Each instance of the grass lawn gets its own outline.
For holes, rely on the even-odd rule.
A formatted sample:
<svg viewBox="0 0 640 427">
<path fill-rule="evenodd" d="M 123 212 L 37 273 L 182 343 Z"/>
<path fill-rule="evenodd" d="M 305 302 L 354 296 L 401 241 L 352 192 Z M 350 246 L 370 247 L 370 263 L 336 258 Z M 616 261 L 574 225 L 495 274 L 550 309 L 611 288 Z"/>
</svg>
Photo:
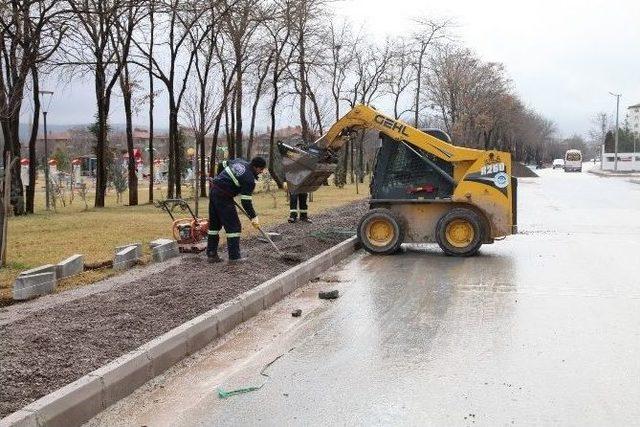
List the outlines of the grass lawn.
<svg viewBox="0 0 640 427">
<path fill-rule="evenodd" d="M 117 204 L 115 193 L 109 193 L 106 208 L 84 210 L 84 203 L 77 196 L 71 206 L 58 207 L 57 212 L 45 212 L 44 207 L 44 195 L 36 194 L 36 215 L 9 218 L 8 236 L 7 267 L 0 269 L 0 305 L 7 305 L 11 299 L 11 287 L 15 278 L 21 271 L 46 264 L 55 264 L 76 253 L 84 254 L 86 263 L 106 261 L 112 259 L 114 247 L 133 242 L 142 242 L 146 263 L 151 258 L 147 243 L 159 237 L 171 237 L 171 220 L 165 212 L 148 203 L 148 192 L 146 187 L 140 193 L 140 206 L 129 207 Z M 355 185 L 348 185 L 341 189 L 331 186 L 323 187 L 314 193 L 313 202 L 309 203 L 310 216 L 368 195 L 368 186 L 361 184 L 357 195 Z M 287 193 L 279 190 L 276 194 L 258 193 L 254 195 L 254 205 L 263 225 L 275 224 L 286 220 L 289 211 Z M 79 275 L 59 282 L 58 291 L 95 282 L 114 274 L 111 268 L 87 271 Z M 208 199 L 200 198 L 200 216 L 207 216 Z M 243 219 L 243 235 L 258 233 Z M 91 205 L 93 201 L 93 193 L 87 198 Z M 127 201 L 128 197 L 125 192 L 123 200 Z M 155 191 L 157 197 L 162 193 Z"/>
</svg>

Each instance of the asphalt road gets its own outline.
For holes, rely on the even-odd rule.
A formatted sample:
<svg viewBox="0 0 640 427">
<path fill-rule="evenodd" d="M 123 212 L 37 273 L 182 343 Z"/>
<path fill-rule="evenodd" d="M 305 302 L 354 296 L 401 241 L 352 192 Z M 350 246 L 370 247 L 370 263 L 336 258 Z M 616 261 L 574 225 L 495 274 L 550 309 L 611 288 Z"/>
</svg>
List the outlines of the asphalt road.
<svg viewBox="0 0 640 427">
<path fill-rule="evenodd" d="M 92 425 L 373 425 L 638 425 L 640 419 L 640 185 L 616 178 L 600 178 L 590 174 L 543 170 L 540 178 L 520 180 L 520 234 L 482 248 L 479 256 L 468 259 L 447 258 L 434 246 L 413 248 L 398 256 L 374 257 L 361 252 L 305 288 L 243 326 L 226 339 L 181 364 L 91 421 Z M 216 391 L 264 384 L 259 390 L 222 400 Z M 342 296 L 334 302 L 317 300 L 317 290 L 338 288 Z M 293 308 L 303 308 L 303 317 L 294 320 L 289 313 Z"/>
</svg>

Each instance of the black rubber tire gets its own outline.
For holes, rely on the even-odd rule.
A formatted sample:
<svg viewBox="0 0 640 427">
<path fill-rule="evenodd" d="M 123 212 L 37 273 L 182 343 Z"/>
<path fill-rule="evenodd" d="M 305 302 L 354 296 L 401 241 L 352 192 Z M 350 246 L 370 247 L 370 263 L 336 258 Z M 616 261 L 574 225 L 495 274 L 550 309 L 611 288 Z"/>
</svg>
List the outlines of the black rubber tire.
<svg viewBox="0 0 640 427">
<path fill-rule="evenodd" d="M 375 208 L 366 213 L 361 219 L 358 225 L 357 231 L 357 235 L 364 249 L 371 254 L 382 255 L 388 255 L 401 252 L 401 245 L 404 240 L 405 229 L 402 220 L 399 216 L 388 209 L 382 208 Z M 374 245 L 369 241 L 365 230 L 366 226 L 375 219 L 384 219 L 390 222 L 394 230 L 394 238 L 390 243 L 382 247 Z"/>
<path fill-rule="evenodd" d="M 436 226 L 436 240 L 438 244 L 447 256 L 468 257 L 476 255 L 484 240 L 484 232 L 481 219 L 475 211 L 467 208 L 453 208 L 444 214 L 439 220 Z M 448 224 L 457 219 L 463 219 L 470 223 L 474 230 L 474 238 L 469 245 L 463 248 L 459 248 L 454 246 L 449 243 L 446 237 L 446 229 Z"/>
</svg>

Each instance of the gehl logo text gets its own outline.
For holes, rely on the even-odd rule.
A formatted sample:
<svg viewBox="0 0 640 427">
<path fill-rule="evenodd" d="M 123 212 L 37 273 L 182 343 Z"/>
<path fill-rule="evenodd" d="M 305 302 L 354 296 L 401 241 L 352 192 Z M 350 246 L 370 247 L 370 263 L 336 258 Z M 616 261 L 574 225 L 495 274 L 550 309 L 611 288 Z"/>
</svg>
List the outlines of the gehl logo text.
<svg viewBox="0 0 640 427">
<path fill-rule="evenodd" d="M 406 136 L 410 136 L 406 132 L 406 128 L 407 126 L 399 122 L 379 114 L 375 116 L 374 121 L 379 124 L 385 127 L 398 132 Z"/>
</svg>

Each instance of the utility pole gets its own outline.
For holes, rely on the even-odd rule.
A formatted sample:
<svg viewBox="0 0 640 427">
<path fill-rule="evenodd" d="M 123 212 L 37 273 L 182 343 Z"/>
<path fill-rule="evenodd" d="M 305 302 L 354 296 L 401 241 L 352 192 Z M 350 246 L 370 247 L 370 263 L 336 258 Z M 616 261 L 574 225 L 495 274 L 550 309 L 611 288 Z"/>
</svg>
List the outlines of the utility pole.
<svg viewBox="0 0 640 427">
<path fill-rule="evenodd" d="M 44 149 L 45 187 L 46 209 L 48 212 L 50 209 L 50 188 L 49 167 L 48 163 L 49 159 L 47 127 L 47 117 L 48 109 L 53 93 L 52 91 L 41 90 L 39 93 L 42 99 L 44 124 Z"/>
<path fill-rule="evenodd" d="M 49 211 L 50 209 L 50 195 L 49 166 L 48 162 L 49 160 L 48 148 L 47 131 L 47 111 L 43 111 L 44 121 L 44 149 L 45 153 L 44 156 L 45 178 L 45 190 L 46 206 L 46 210 Z"/>
<path fill-rule="evenodd" d="M 610 92 L 609 92 L 611 95 L 616 97 L 616 114 L 615 137 L 615 141 L 614 145 L 615 147 L 614 168 L 614 172 L 618 170 L 617 166 L 618 160 L 618 149 L 619 127 L 619 102 L 621 95 L 622 94 L 617 94 Z"/>
</svg>

